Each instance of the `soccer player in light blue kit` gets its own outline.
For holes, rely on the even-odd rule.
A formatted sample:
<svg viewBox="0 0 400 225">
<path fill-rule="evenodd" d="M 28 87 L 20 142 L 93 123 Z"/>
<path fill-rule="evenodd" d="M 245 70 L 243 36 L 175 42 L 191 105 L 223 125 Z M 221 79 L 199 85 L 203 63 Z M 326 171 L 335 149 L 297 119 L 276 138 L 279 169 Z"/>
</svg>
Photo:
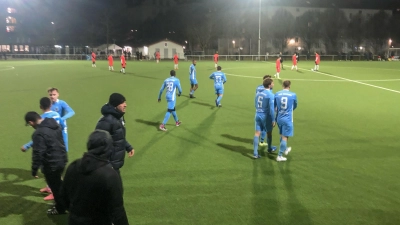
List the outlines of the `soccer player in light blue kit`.
<svg viewBox="0 0 400 225">
<path fill-rule="evenodd" d="M 44 113 L 40 116 L 44 119 L 45 118 L 54 118 L 61 127 L 63 129 L 64 129 L 66 125 L 64 119 L 63 121 L 58 112 L 51 111 L 51 101 L 48 97 L 44 97 L 40 99 L 40 107 Z M 21 151 L 25 152 L 26 151 L 31 147 L 32 147 L 33 142 L 31 141 L 21 147 Z M 64 142 L 66 141 L 64 137 Z"/>
<path fill-rule="evenodd" d="M 221 66 L 217 66 L 217 72 L 212 73 L 209 78 L 214 80 L 215 94 L 216 92 L 217 98 L 215 101 L 215 103 L 217 107 L 222 107 L 221 102 L 223 95 L 224 89 L 224 85 L 227 80 L 226 76 L 225 75 L 221 70 L 222 69 Z"/>
<path fill-rule="evenodd" d="M 195 67 L 197 62 L 195 61 L 197 60 L 193 60 L 191 66 L 190 64 L 189 73 L 189 77 L 191 86 L 190 91 L 190 98 L 196 98 L 194 97 L 194 93 L 198 88 L 198 84 L 196 76 L 196 67 Z"/>
<path fill-rule="evenodd" d="M 73 116 L 75 113 L 74 111 L 65 101 L 58 99 L 59 95 L 59 92 L 57 88 L 49 88 L 48 91 L 49 96 L 52 102 L 51 110 L 56 112 L 60 114 L 62 120 L 65 121 L 65 127 L 62 131 L 63 136 L 65 143 L 66 151 L 68 151 L 68 141 L 67 124 L 66 120 Z"/>
<path fill-rule="evenodd" d="M 259 146 L 269 146 L 268 149 L 269 152 L 273 152 L 277 149 L 276 146 L 271 146 L 272 144 L 272 129 L 271 131 L 267 133 L 266 131 L 261 131 L 260 140 Z M 256 94 L 265 90 L 264 86 L 261 83 L 256 89 Z M 263 81 L 264 80 L 268 78 L 271 78 L 271 75 L 266 75 L 263 77 Z M 267 135 L 268 135 L 267 140 L 267 143 L 265 142 L 264 141 Z M 271 86 L 270 90 L 272 94 L 273 93 L 272 91 L 273 87 Z"/>
<path fill-rule="evenodd" d="M 283 90 L 276 93 L 275 96 L 275 107 L 277 107 L 277 111 L 276 120 L 280 131 L 281 139 L 279 153 L 276 160 L 279 162 L 288 160 L 283 156 L 283 152 L 286 156 L 291 150 L 291 147 L 287 147 L 287 142 L 289 138 L 293 136 L 293 112 L 297 107 L 298 102 L 297 101 L 297 97 L 295 93 L 290 91 L 291 82 L 288 80 L 283 81 Z"/>
<path fill-rule="evenodd" d="M 176 126 L 180 126 L 181 122 L 180 122 L 176 113 L 175 104 L 176 106 L 176 89 L 178 89 L 178 96 L 180 96 L 182 92 L 182 90 L 179 79 L 175 77 L 177 75 L 176 74 L 175 70 L 170 70 L 170 75 L 171 77 L 166 79 L 163 83 L 158 96 L 158 102 L 161 102 L 161 96 L 165 88 L 166 90 L 166 99 L 168 104 L 168 108 L 164 119 L 162 124 L 158 128 L 163 131 L 167 131 L 165 125 L 169 119 L 171 114 L 172 114 L 175 120 L 176 124 Z"/>
<path fill-rule="evenodd" d="M 273 86 L 273 80 L 268 78 L 263 81 L 264 91 L 257 93 L 255 99 L 255 106 L 256 110 L 255 119 L 255 133 L 253 141 L 254 152 L 253 156 L 255 159 L 260 158 L 258 151 L 259 138 L 262 131 L 271 132 L 276 123 L 275 122 L 275 118 L 274 113 L 275 115 L 274 104 L 274 96 L 269 89 Z"/>
</svg>

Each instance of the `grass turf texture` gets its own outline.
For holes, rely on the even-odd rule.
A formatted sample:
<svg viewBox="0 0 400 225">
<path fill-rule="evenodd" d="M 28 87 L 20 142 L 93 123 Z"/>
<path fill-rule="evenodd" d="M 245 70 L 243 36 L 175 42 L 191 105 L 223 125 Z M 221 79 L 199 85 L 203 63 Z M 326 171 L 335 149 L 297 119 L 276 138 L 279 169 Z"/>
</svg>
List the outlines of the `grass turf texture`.
<svg viewBox="0 0 400 225">
<path fill-rule="evenodd" d="M 212 61 L 199 61 L 197 65 L 199 88 L 195 93 L 196 99 L 189 99 L 188 62 L 180 62 L 177 76 L 181 81 L 184 95 L 177 99 L 177 113 L 182 123 L 181 127 L 175 127 L 172 115 L 167 125 L 168 132 L 158 131 L 158 126 L 164 117 L 166 110 L 165 93 L 160 104 L 156 102 L 160 86 L 173 67 L 173 62 L 128 62 L 125 76 L 119 73 L 119 63 L 115 63 L 116 72 L 108 72 L 107 61 L 97 61 L 97 68 L 91 68 L 91 61 L 0 61 L 1 139 L 2 143 L 0 158 L 0 224 L 66 224 L 66 216 L 46 216 L 47 207 L 38 189 L 45 185 L 42 173 L 39 180 L 30 176 L 31 152 L 23 153 L 18 149 L 30 139 L 33 129 L 24 125 L 23 116 L 26 111 L 33 110 L 39 111 L 39 99 L 47 95 L 46 88 L 54 86 L 60 89 L 60 99 L 66 100 L 77 114 L 68 121 L 70 153 L 70 163 L 84 153 L 87 138 L 100 116 L 100 107 L 108 101 L 108 96 L 113 92 L 120 92 L 126 96 L 128 106 L 126 116 L 127 138 L 136 150 L 135 157 L 126 160 L 122 171 L 125 206 L 131 224 L 330 224 L 400 224 L 400 182 L 398 178 L 400 143 L 398 139 L 400 120 L 399 93 L 364 85 L 369 84 L 393 90 L 400 91 L 400 80 L 386 81 L 370 81 L 379 80 L 400 79 L 400 64 L 395 62 L 322 62 L 320 68 L 321 74 L 310 71 L 314 62 L 299 61 L 300 72 L 291 71 L 287 68 L 281 72 L 281 79 L 292 79 L 292 91 L 297 92 L 299 105 L 294 114 L 295 137 L 288 140 L 293 149 L 286 162 L 277 163 L 274 156 L 261 153 L 262 159 L 251 160 L 254 129 L 254 92 L 265 74 L 275 74 L 274 64 L 263 62 L 219 62 L 228 78 L 221 109 L 213 107 L 215 98 L 212 81 L 207 78 L 214 70 Z M 273 132 L 273 145 L 279 146 L 279 133 L 276 127 Z M 281 90 L 281 80 L 275 80 L 274 92 Z M 356 83 L 351 80 L 370 80 Z"/>
</svg>

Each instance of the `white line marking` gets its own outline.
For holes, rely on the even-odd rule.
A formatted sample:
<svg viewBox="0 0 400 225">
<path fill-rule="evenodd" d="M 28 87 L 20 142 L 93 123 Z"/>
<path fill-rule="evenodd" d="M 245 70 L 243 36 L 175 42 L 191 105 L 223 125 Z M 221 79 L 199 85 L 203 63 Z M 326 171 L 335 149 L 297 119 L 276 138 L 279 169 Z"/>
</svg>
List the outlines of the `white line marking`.
<svg viewBox="0 0 400 225">
<path fill-rule="evenodd" d="M 12 70 L 16 68 L 12 66 L 4 66 L 8 68 L 3 69 L 5 68 L 1 69 L 0 70 L 1 71 Z"/>
<path fill-rule="evenodd" d="M 285 79 L 297 81 L 303 81 L 320 82 L 349 82 L 346 80 L 317 80 L 307 79 L 285 78 Z M 396 81 L 400 81 L 400 79 L 389 79 L 385 80 L 356 80 L 354 81 L 367 82 L 387 82 Z M 250 78 L 259 79 L 263 77 L 259 76 L 261 77 L 250 76 L 240 75 L 225 73 L 226 75 L 240 77 Z"/>
<path fill-rule="evenodd" d="M 324 73 L 318 71 L 314 71 L 314 73 L 316 73 L 331 77 L 343 80 L 350 82 L 356 83 L 372 87 L 393 92 L 398 93 L 400 94 L 400 91 L 394 90 L 391 89 L 378 86 L 369 84 L 368 83 L 364 83 L 356 80 L 353 80 L 337 76 Z M 304 70 L 306 69 L 302 69 L 300 68 L 298 69 Z"/>
</svg>

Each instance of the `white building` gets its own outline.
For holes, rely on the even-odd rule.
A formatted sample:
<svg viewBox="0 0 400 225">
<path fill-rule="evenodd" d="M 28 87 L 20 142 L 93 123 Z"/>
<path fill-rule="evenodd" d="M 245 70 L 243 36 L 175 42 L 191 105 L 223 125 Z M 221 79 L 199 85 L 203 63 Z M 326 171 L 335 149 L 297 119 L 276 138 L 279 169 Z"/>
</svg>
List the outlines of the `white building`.
<svg viewBox="0 0 400 225">
<path fill-rule="evenodd" d="M 161 59 L 172 59 L 175 53 L 177 53 L 179 58 L 180 59 L 184 59 L 184 49 L 182 45 L 166 39 L 167 40 L 160 41 L 155 43 L 148 46 L 148 50 L 149 58 L 151 59 L 155 57 L 155 52 L 159 51 Z"/>
</svg>

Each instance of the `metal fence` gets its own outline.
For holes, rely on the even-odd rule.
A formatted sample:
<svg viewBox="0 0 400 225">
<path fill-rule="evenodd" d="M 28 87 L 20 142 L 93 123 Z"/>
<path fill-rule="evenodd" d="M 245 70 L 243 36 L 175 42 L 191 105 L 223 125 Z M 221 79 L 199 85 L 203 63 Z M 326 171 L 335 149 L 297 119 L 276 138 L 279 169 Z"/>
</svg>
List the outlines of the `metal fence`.
<svg viewBox="0 0 400 225">
<path fill-rule="evenodd" d="M 0 60 L 8 59 L 9 60 L 90 60 L 91 55 L 83 54 L 5 54 L 0 54 Z M 260 57 L 257 55 L 219 55 L 219 61 L 274 61 L 277 59 L 277 55 L 268 55 L 270 56 L 262 55 Z M 381 60 L 379 59 L 385 60 L 385 58 L 380 58 L 376 55 L 371 56 L 361 55 L 320 55 L 321 61 L 350 61 L 348 60 L 356 61 Z M 197 60 L 199 61 L 206 60 L 213 61 L 213 55 L 186 55 L 184 60 Z M 299 61 L 314 60 L 316 56 L 312 55 L 299 55 Z M 284 61 L 291 61 L 293 55 L 283 55 L 282 57 Z M 108 57 L 105 55 L 97 55 L 96 58 L 98 60 L 104 60 Z M 133 56 L 126 60 L 134 60 L 137 58 Z M 164 60 L 172 60 L 172 58 L 164 58 Z M 144 60 L 151 60 L 148 58 L 144 58 Z M 119 58 L 119 56 L 114 56 L 114 58 Z"/>
<path fill-rule="evenodd" d="M 257 55 L 219 55 L 219 61 L 274 61 L 277 59 L 278 55 L 261 55 L 260 57 Z M 359 55 L 320 55 L 321 61 L 350 61 L 348 60 L 357 61 L 361 61 L 378 60 L 378 56 L 376 55 L 371 56 Z M 213 60 L 213 55 L 186 55 L 186 60 L 196 60 L 200 61 L 205 60 Z M 312 55 L 299 55 L 299 61 L 314 60 L 316 56 Z M 282 58 L 285 61 L 291 61 L 293 55 L 283 55 Z"/>
</svg>

